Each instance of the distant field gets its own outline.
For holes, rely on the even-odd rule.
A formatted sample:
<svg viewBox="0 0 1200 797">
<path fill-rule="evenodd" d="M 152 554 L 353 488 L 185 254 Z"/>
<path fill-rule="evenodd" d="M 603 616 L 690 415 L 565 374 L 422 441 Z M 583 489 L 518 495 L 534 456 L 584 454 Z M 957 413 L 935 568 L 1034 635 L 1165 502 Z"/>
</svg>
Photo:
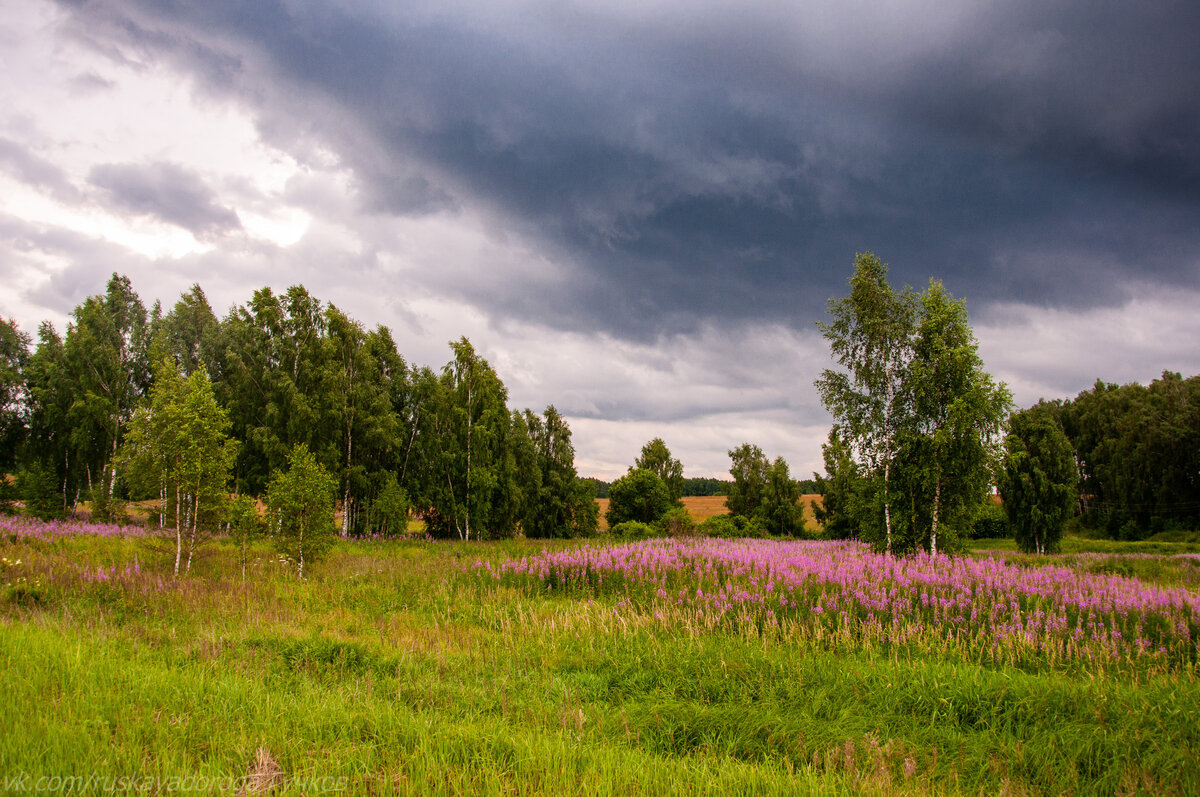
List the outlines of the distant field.
<svg viewBox="0 0 1200 797">
<path fill-rule="evenodd" d="M 727 513 L 725 496 L 705 496 L 703 497 L 685 497 L 681 499 L 685 508 L 693 519 L 698 523 L 709 517 Z M 806 523 L 809 528 L 818 528 L 813 511 L 813 505 L 822 499 L 818 494 L 807 494 L 801 497 Z M 600 528 L 607 528 L 604 516 L 608 509 L 610 499 L 604 498 L 595 499 L 600 507 Z"/>
</svg>

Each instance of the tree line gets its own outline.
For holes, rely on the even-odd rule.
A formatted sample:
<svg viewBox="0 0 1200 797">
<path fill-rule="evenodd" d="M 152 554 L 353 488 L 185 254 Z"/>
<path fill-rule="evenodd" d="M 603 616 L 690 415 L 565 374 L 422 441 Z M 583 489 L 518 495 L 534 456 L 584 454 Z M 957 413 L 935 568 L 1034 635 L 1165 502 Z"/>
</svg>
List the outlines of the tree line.
<svg viewBox="0 0 1200 797">
<path fill-rule="evenodd" d="M 830 322 L 820 324 L 838 368 L 825 370 L 815 384 L 835 421 L 823 450 L 825 475 L 816 477 L 823 504 L 816 513 L 827 537 L 864 539 L 889 552 L 954 550 L 967 535 L 993 534 L 999 525 L 1026 551 L 1042 553 L 1057 551 L 1066 522 L 1074 516 L 1118 539 L 1139 539 L 1159 531 L 1200 526 L 1200 378 L 1166 372 L 1147 387 L 1099 382 L 1072 400 L 1042 401 L 1030 408 L 1013 410 L 1010 393 L 984 370 L 963 302 L 954 298 L 937 279 L 923 291 L 896 290 L 887 281 L 887 267 L 872 253 L 857 255 L 848 295 L 829 302 Z M 1002 510 L 988 496 L 993 486 L 1002 500 Z"/>
<path fill-rule="evenodd" d="M 369 329 L 295 285 L 279 296 L 266 287 L 218 320 L 197 284 L 166 312 L 157 302 L 148 312 L 126 278 L 113 274 L 104 292 L 75 307 L 64 337 L 48 322 L 39 327 L 36 344 L 13 323 L 0 320 L 0 469 L 18 474 L 17 487 L 31 512 L 47 517 L 69 513 L 84 499 L 98 518 L 118 516 L 122 501 L 157 499 L 156 522 L 175 533 L 177 567 L 188 562 L 201 530 L 248 514 L 229 508 L 228 493 L 266 498 L 276 529 L 311 498 L 294 479 L 291 496 L 281 488 L 292 468 L 312 471 L 305 484 L 341 506 L 343 535 L 397 534 L 415 514 L 433 536 L 466 539 L 586 535 L 597 530 L 596 493 L 609 498 L 608 525 L 642 524 L 631 533 L 702 533 L 723 536 L 807 535 L 797 502 L 802 493 L 821 493 L 816 513 L 825 537 L 863 539 L 890 553 L 951 551 L 982 527 L 1006 527 L 1025 551 L 1055 551 L 1066 520 L 1074 514 L 1115 537 L 1130 538 L 1200 523 L 1200 379 L 1167 372 L 1147 387 L 1101 383 L 1071 399 L 1013 411 L 1010 393 L 984 370 L 964 304 L 935 279 L 922 291 L 892 288 L 883 262 L 868 252 L 857 256 L 846 297 L 830 300 L 828 322 L 819 324 L 835 361 L 815 382 L 834 423 L 822 449 L 826 474 L 797 482 L 782 457 L 771 460 L 749 442 L 729 451 L 731 479 L 688 479 L 660 437 L 649 441 L 627 474 L 611 483 L 577 476 L 569 426 L 555 408 L 511 410 L 502 380 L 465 337 L 450 344 L 451 360 L 439 370 L 408 364 L 385 326 Z M 684 495 L 725 494 L 729 513 L 696 530 L 679 503 Z M 994 486 L 1003 498 L 1002 510 L 988 496 Z"/>
<path fill-rule="evenodd" d="M 780 456 L 771 462 L 757 445 L 746 443 L 728 452 L 731 459 L 731 480 L 696 480 L 702 487 L 714 483 L 721 486 L 728 514 L 709 517 L 697 525 L 683 506 L 681 498 L 687 495 L 689 481 L 682 476 L 683 464 L 673 456 L 661 438 L 655 438 L 644 445 L 639 456 L 625 475 L 608 485 L 606 520 L 613 536 L 627 538 L 639 538 L 664 534 L 727 537 L 796 537 L 808 534 L 800 501 L 805 487 L 813 484 L 792 479 L 787 461 Z"/>
<path fill-rule="evenodd" d="M 1133 383 L 1120 386 L 1100 380 L 1071 400 L 1045 401 L 1014 414 L 1010 422 L 1010 455 L 1024 456 L 1028 460 L 1026 485 L 1010 481 L 1004 500 L 1024 486 L 1030 494 L 1035 477 L 1041 485 L 1057 485 L 1055 504 L 1065 514 L 1078 514 L 1082 523 L 1117 539 L 1136 540 L 1159 532 L 1200 528 L 1200 375 L 1185 379 L 1180 374 L 1167 371 L 1147 386 Z"/>
<path fill-rule="evenodd" d="M 48 321 L 40 325 L 35 342 L 12 322 L 0 321 L 0 468 L 20 475 L 18 487 L 31 510 L 46 517 L 68 514 L 87 499 L 96 518 L 117 517 L 121 501 L 158 499 L 157 522 L 175 530 L 210 526 L 227 516 L 227 493 L 261 497 L 297 462 L 329 474 L 330 493 L 342 508 L 341 532 L 347 536 L 403 532 L 410 513 L 423 519 L 430 535 L 465 539 L 503 538 L 521 529 L 527 536 L 568 536 L 594 533 L 598 521 L 591 484 L 577 476 L 569 425 L 552 405 L 539 412 L 509 409 L 507 391 L 498 375 L 465 337 L 450 344 L 450 361 L 439 370 L 407 363 L 386 326 L 370 329 L 296 285 L 277 295 L 266 287 L 218 320 L 198 284 L 166 311 L 156 302 L 148 312 L 126 277 L 114 274 L 101 295 L 91 296 L 75 308 L 63 337 Z"/>
</svg>

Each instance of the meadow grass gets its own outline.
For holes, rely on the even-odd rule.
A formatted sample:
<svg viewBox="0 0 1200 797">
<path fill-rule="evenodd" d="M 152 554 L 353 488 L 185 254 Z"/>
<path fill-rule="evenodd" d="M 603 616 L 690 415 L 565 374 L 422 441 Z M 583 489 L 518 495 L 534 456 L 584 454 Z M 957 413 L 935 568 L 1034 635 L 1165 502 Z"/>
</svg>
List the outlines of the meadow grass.
<svg viewBox="0 0 1200 797">
<path fill-rule="evenodd" d="M 820 638 L 754 622 L 705 623 L 695 607 L 667 607 L 605 590 L 548 590 L 535 581 L 480 577 L 506 563 L 589 550 L 598 543 L 339 542 L 304 582 L 264 544 L 255 547 L 245 583 L 236 548 L 221 539 L 209 544 L 189 575 L 173 582 L 167 557 L 146 537 L 77 534 L 0 540 L 0 661 L 6 692 L 0 727 L 0 774 L 9 792 L 34 783 L 110 785 L 122 776 L 153 791 L 255 787 L 299 794 L 342 788 L 353 793 L 470 794 L 889 794 L 1200 793 L 1200 690 L 1193 665 L 1100 667 L 1066 661 L 1042 667 L 1016 667 L 974 658 L 955 646 L 881 645 L 859 635 Z"/>
</svg>

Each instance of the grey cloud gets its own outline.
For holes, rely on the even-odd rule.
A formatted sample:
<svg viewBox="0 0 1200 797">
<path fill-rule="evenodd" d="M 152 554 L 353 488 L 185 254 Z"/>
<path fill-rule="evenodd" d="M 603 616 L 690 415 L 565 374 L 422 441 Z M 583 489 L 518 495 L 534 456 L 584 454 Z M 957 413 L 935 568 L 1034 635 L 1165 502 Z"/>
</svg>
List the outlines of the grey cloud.
<svg viewBox="0 0 1200 797">
<path fill-rule="evenodd" d="M 80 197 L 80 193 L 61 169 L 49 160 L 11 140 L 0 137 L 0 166 L 18 180 L 31 186 L 45 191 L 62 201 L 77 201 Z"/>
<path fill-rule="evenodd" d="M 80 73 L 70 80 L 70 87 L 78 94 L 89 94 L 110 89 L 115 85 L 114 82 L 93 72 L 92 71 Z"/>
<path fill-rule="evenodd" d="M 106 199 L 121 209 L 155 217 L 188 230 L 202 240 L 240 229 L 241 224 L 235 212 L 219 204 L 215 194 L 198 175 L 170 162 L 145 164 L 106 164 L 93 167 L 88 177 L 90 183 L 105 192 Z"/>
<path fill-rule="evenodd" d="M 196 75 L 210 91 L 229 93 L 254 106 L 262 129 L 278 139 L 318 137 L 354 172 L 372 211 L 404 215 L 481 205 L 585 271 L 575 281 L 544 292 L 494 291 L 471 279 L 446 288 L 500 318 L 532 316 L 560 329 L 600 329 L 639 340 L 695 329 L 704 319 L 765 320 L 806 329 L 844 285 L 855 252 L 871 248 L 892 264 L 895 280 L 920 286 L 933 274 L 976 305 L 1006 298 L 1082 306 L 1119 302 L 1129 280 L 1190 285 L 1200 274 L 1200 122 L 1197 6 L 1183 0 L 1161 0 L 1114 9 L 1078 1 L 1052 6 L 1031 2 L 965 4 L 942 14 L 915 0 L 880 16 L 764 3 L 736 7 L 698 6 L 685 23 L 674 3 L 624 8 L 575 3 L 534 15 L 535 5 L 479 12 L 447 3 L 435 13 L 421 7 L 107 1 L 76 9 L 93 34 L 144 48 Z"/>
</svg>

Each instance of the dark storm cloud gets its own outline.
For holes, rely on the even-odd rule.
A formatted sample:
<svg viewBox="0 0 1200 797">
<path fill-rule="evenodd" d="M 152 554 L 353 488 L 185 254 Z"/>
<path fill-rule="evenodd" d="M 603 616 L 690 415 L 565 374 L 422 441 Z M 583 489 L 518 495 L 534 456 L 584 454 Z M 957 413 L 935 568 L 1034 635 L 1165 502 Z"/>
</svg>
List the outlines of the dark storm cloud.
<svg viewBox="0 0 1200 797">
<path fill-rule="evenodd" d="M 640 339 L 691 328 L 703 318 L 764 319 L 807 329 L 829 297 L 842 291 L 855 252 L 872 248 L 893 266 L 894 280 L 920 286 L 933 274 L 975 306 L 1004 299 L 1084 306 L 1119 301 L 1130 280 L 1192 285 L 1200 272 L 1200 16 L 1194 2 L 1150 2 L 1114 7 L 1083 2 L 964 4 L 951 14 L 917 2 L 900 5 L 890 17 L 816 4 L 788 12 L 767 3 L 733 9 L 564 5 L 478 12 L 455 6 L 211 2 L 194 4 L 110 0 L 77 7 L 79 18 L 101 51 L 107 40 L 158 54 L 192 71 L 208 91 L 233 94 L 253 106 L 263 133 L 282 143 L 315 136 L 356 173 L 365 209 L 404 216 L 481 205 L 580 268 L 573 282 L 536 292 L 467 280 L 451 288 L 497 316 L 531 317 L 563 328 L 598 328 Z M 107 176 L 120 200 L 207 230 L 234 223 L 202 190 L 156 197 L 167 185 L 144 172 Z"/>
<path fill-rule="evenodd" d="M 144 164 L 106 164 L 93 167 L 88 176 L 89 182 L 104 192 L 106 200 L 121 209 L 138 214 L 149 215 L 186 229 L 202 240 L 241 228 L 236 212 L 218 204 L 214 193 L 199 176 L 177 165 L 169 163 Z"/>
</svg>

